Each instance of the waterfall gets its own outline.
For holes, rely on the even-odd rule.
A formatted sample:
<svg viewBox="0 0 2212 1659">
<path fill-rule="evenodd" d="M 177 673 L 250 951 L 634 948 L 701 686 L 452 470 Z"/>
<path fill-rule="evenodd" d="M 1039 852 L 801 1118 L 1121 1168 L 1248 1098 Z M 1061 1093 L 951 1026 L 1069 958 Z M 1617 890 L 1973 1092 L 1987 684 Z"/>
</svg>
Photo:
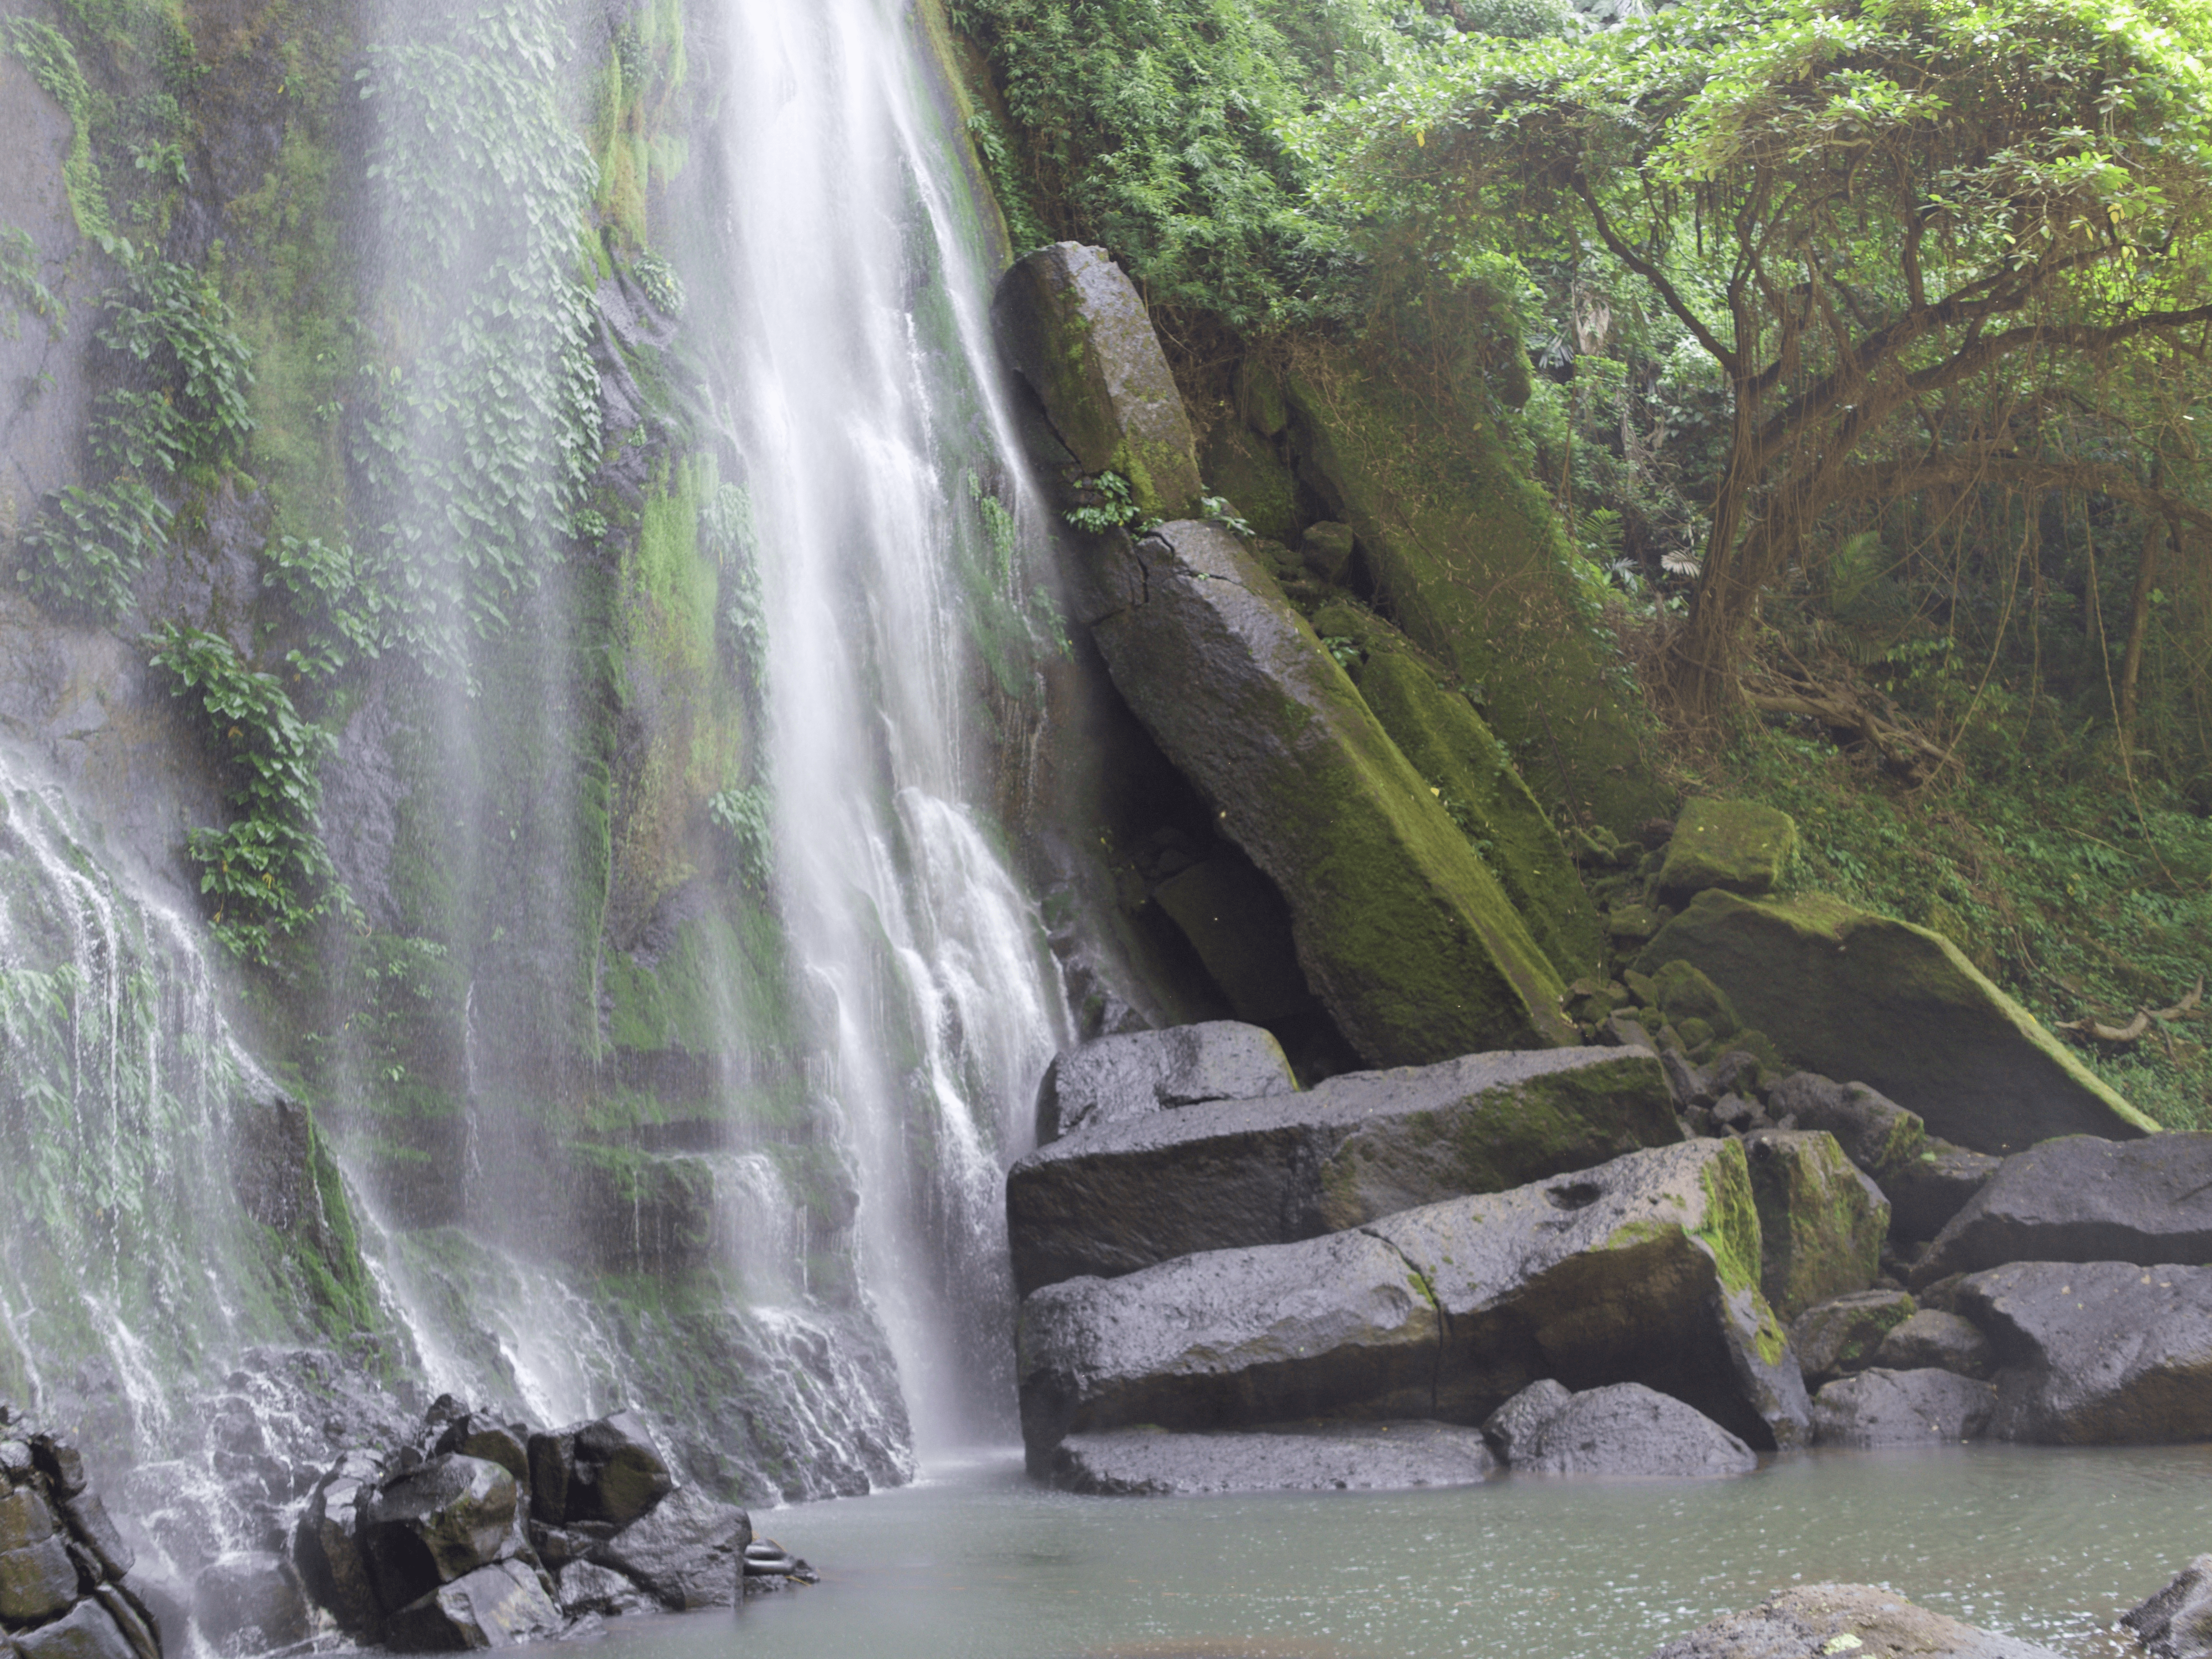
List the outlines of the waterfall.
<svg viewBox="0 0 2212 1659">
<path fill-rule="evenodd" d="M 917 31 L 895 0 L 726 0 L 731 232 L 743 275 L 727 329 L 735 345 L 735 429 L 754 499 L 769 616 L 769 694 L 779 882 L 799 957 L 832 1022 L 827 1085 L 860 1162 L 865 1273 L 884 1313 L 924 1446 L 1008 1432 L 1007 1282 L 999 1176 L 1025 1134 L 1036 1079 L 1067 1031 L 1065 1001 L 1033 905 L 1008 867 L 986 811 L 994 758 L 984 727 L 990 675 L 1012 653 L 1048 645 L 1049 627 L 1022 604 L 1017 526 L 1033 514 L 991 362 L 985 310 L 993 277 L 979 212 L 954 164 L 942 112 L 917 69 Z"/>
</svg>

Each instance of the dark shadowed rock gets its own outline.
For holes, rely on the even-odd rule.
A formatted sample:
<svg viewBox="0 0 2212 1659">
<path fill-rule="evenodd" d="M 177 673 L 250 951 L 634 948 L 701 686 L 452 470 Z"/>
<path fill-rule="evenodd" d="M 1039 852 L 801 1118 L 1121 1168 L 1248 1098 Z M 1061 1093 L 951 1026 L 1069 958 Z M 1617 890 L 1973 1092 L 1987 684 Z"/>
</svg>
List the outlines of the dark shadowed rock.
<svg viewBox="0 0 2212 1659">
<path fill-rule="evenodd" d="M 1865 1291 L 1839 1297 L 1807 1310 L 1791 1324 L 1790 1340 L 1808 1386 L 1869 1365 L 1887 1333 L 1917 1311 L 1912 1296 L 1900 1291 Z"/>
<path fill-rule="evenodd" d="M 1902 1240 L 1932 1239 L 1959 1213 L 2002 1167 L 2003 1160 L 1930 1137 L 1917 1154 L 1881 1176 L 1883 1190 L 1892 1203 L 1891 1236 Z"/>
<path fill-rule="evenodd" d="M 1425 1064 L 1488 1049 L 1565 1046 L 1575 1037 L 1559 1006 L 1564 986 L 1502 890 L 1436 794 L 1389 738 L 1343 671 L 1236 536 L 1212 523 L 1167 523 L 1136 542 L 1115 534 L 1089 547 L 1080 607 L 1116 687 L 1161 749 L 1218 811 L 1218 826 L 1282 892 L 1305 978 L 1353 1048 L 1372 1065 Z"/>
<path fill-rule="evenodd" d="M 1863 1585 L 1822 1584 L 1790 1589 L 1747 1611 L 1728 1614 L 1656 1650 L 1649 1659 L 1831 1659 L 1847 1654 L 1850 1659 L 2058 1659 L 2047 1650 L 1979 1629 L 1911 1604 L 1887 1590 Z"/>
<path fill-rule="evenodd" d="M 573 1561 L 561 1570 L 557 1578 L 557 1601 L 562 1613 L 571 1619 L 594 1613 L 607 1617 L 659 1610 L 660 1603 L 622 1573 L 592 1562 Z"/>
<path fill-rule="evenodd" d="M 294 1558 L 307 1592 L 316 1602 L 328 1609 L 343 1628 L 359 1632 L 374 1627 L 382 1613 L 361 1540 L 358 1504 L 364 1492 L 372 1492 L 385 1471 L 381 1456 L 362 1449 L 347 1453 L 312 1492 L 295 1533 Z"/>
<path fill-rule="evenodd" d="M 1199 1433 L 1133 1429 L 1070 1437 L 1052 1452 L 1049 1468 L 1051 1484 L 1066 1490 L 1100 1495 L 1173 1495 L 1262 1490 L 1376 1490 L 1474 1484 L 1486 1479 L 1496 1463 L 1480 1431 L 1439 1422 L 1403 1421 L 1272 1425 L 1255 1430 Z"/>
<path fill-rule="evenodd" d="M 696 1486 L 678 1487 L 646 1516 L 592 1553 L 593 1562 L 615 1569 L 640 1584 L 671 1610 L 733 1605 L 738 1598 L 742 1552 L 753 1538 L 750 1518 L 745 1510 L 713 1499 Z"/>
<path fill-rule="evenodd" d="M 2154 1659 L 2212 1659 L 2212 1554 L 2195 1558 L 2164 1588 L 2123 1615 L 2119 1621 Z"/>
<path fill-rule="evenodd" d="M 1996 1356 L 1998 1405 L 1991 1431 L 1997 1438 L 2051 1443 L 2152 1443 L 2212 1439 L 2212 1267 L 2109 1263 L 2021 1262 L 1968 1276 L 1954 1293 L 1954 1307 L 1989 1336 Z"/>
<path fill-rule="evenodd" d="M 106 1579 L 122 1579 L 136 1564 L 135 1554 L 110 1519 L 97 1492 L 88 1490 L 74 1498 L 61 1500 L 60 1509 L 70 1532 L 97 1560 Z"/>
<path fill-rule="evenodd" d="M 34 1543 L 0 1553 L 0 1617 L 11 1622 L 36 1623 L 51 1618 L 70 1606 L 76 1598 L 79 1576 L 62 1536 L 52 1534 Z"/>
<path fill-rule="evenodd" d="M 216 1649 L 261 1653 L 306 1638 L 310 1624 L 307 1603 L 290 1565 L 275 1553 L 256 1552 L 223 1556 L 201 1570 L 193 1581 L 192 1618 L 202 1634 Z"/>
<path fill-rule="evenodd" d="M 1103 1037 L 1062 1052 L 1050 1063 L 1039 1085 L 1036 1131 L 1040 1146 L 1087 1126 L 1134 1118 L 1166 1109 L 1217 1100 L 1243 1100 L 1296 1092 L 1296 1079 L 1276 1038 L 1260 1027 L 1227 1020 Z"/>
<path fill-rule="evenodd" d="M 1832 1134 L 1853 1164 L 1881 1182 L 1917 1157 L 1926 1141 L 1923 1120 L 1863 1084 L 1844 1084 L 1810 1073 L 1800 1072 L 1782 1079 L 1769 1093 L 1768 1109 L 1775 1118 L 1790 1117 L 1800 1130 L 1820 1130 Z"/>
<path fill-rule="evenodd" d="M 1743 1441 L 1682 1401 L 1633 1382 L 1609 1385 L 1577 1394 L 1538 1431 L 1532 1446 L 1511 1462 L 1516 1473 L 1658 1477 L 1699 1477 L 1747 1473 L 1757 1468 L 1757 1456 Z"/>
<path fill-rule="evenodd" d="M 1702 893 L 1651 940 L 1637 962 L 1645 973 L 1678 958 L 1692 962 L 1727 994 L 1746 1025 L 1765 1033 L 1789 1062 L 1826 1077 L 1857 1079 L 1921 1117 L 1929 1130 L 1978 1152 L 2008 1154 L 2052 1135 L 2089 1133 L 2124 1139 L 2155 1128 L 1938 933 L 1817 896 L 1778 902 L 1747 899 L 1715 890 Z"/>
<path fill-rule="evenodd" d="M 534 1571 L 518 1559 L 507 1559 L 479 1568 L 436 1589 L 392 1613 L 385 1629 L 386 1644 L 398 1652 L 453 1651 L 516 1645 L 559 1635 L 564 1620 Z"/>
<path fill-rule="evenodd" d="M 13 1644 L 27 1659 L 138 1659 L 132 1647 L 115 1621 L 97 1600 L 82 1601 L 65 1616 L 35 1630 L 12 1632 Z"/>
<path fill-rule="evenodd" d="M 1834 1136 L 1821 1130 L 1755 1130 L 1743 1139 L 1763 1237 L 1761 1289 L 1778 1315 L 1787 1321 L 1819 1302 L 1868 1289 L 1879 1274 L 1881 1249 L 1889 1219 L 1889 1207 L 1879 1188 L 1846 1158 Z"/>
<path fill-rule="evenodd" d="M 1935 1309 L 1923 1309 L 1894 1328 L 1883 1338 L 1872 1363 L 1885 1370 L 1908 1371 L 1934 1367 L 1978 1380 L 1986 1380 L 1994 1366 L 1990 1343 L 1972 1323 L 1955 1315 Z"/>
<path fill-rule="evenodd" d="M 1375 1419 L 1420 1416 L 1474 1424 L 1540 1376 L 1585 1386 L 1639 1380 L 1692 1403 L 1759 1443 L 1798 1443 L 1809 1411 L 1782 1331 L 1757 1291 L 1758 1225 L 1740 1144 L 1707 1140 L 1638 1152 L 1550 1182 L 1411 1210 L 1359 1229 L 1294 1243 L 1184 1256 L 1117 1279 L 1076 1279 L 1032 1293 L 1021 1308 L 1018 1368 L 1024 1437 L 1036 1470 L 1066 1435 L 1147 1424 L 1201 1431 L 1316 1416 Z"/>
<path fill-rule="evenodd" d="M 414 1603 L 440 1583 L 451 1583 L 493 1562 L 508 1552 L 515 1531 L 517 1484 L 507 1470 L 493 1462 L 448 1454 L 386 1478 L 360 1505 L 359 1537 L 382 1604 L 391 1609 Z"/>
<path fill-rule="evenodd" d="M 1087 476 L 1110 470 L 1121 474 L 1146 518 L 1173 519 L 1198 511 L 1200 487 L 1194 441 L 1185 408 L 1142 301 L 1127 278 L 1103 249 L 1066 241 L 1033 252 L 1015 264 L 1001 281 L 991 310 L 1000 350 L 1037 395 L 1056 434 Z"/>
<path fill-rule="evenodd" d="M 2138 1140 L 2112 1141 L 2081 1134 L 2049 1141 L 2009 1158 L 1940 1232 L 1913 1273 L 1916 1285 L 2014 1261 L 2114 1261 L 2202 1265 L 2212 1261 L 2212 1133 L 2161 1133 Z"/>
<path fill-rule="evenodd" d="M 54 1496 L 64 1498 L 76 1496 L 87 1489 L 88 1480 L 81 1453 L 73 1442 L 66 1437 L 46 1432 L 33 1435 L 29 1442 L 35 1468 L 46 1476 Z"/>
<path fill-rule="evenodd" d="M 114 1623 L 135 1659 L 164 1659 L 158 1626 L 144 1606 L 115 1583 L 103 1583 L 95 1589 L 92 1595 Z"/>
<path fill-rule="evenodd" d="M 528 1444 L 532 1517 L 551 1527 L 587 1522 L 623 1526 L 642 1516 L 673 1488 L 673 1477 L 635 1413 L 624 1413 L 530 1437 Z"/>
<path fill-rule="evenodd" d="M 434 1445 L 437 1453 L 453 1453 L 499 1464 L 511 1474 L 520 1486 L 526 1487 L 530 1480 L 526 1446 L 530 1431 L 523 1425 L 501 1424 L 483 1414 L 471 1414 L 449 1424 Z"/>
<path fill-rule="evenodd" d="M 1509 1463 L 1532 1455 L 1537 1437 L 1546 1425 L 1571 1401 L 1573 1393 L 1554 1379 L 1547 1378 L 1530 1383 L 1498 1408 L 1483 1424 L 1483 1431 L 1500 1458 Z"/>
<path fill-rule="evenodd" d="M 1990 1425 L 1996 1405 L 1996 1392 L 1990 1385 L 1941 1370 L 1895 1370 L 1872 1369 L 1826 1383 L 1813 1399 L 1815 1439 L 1823 1445 L 1877 1447 L 1954 1443 L 1981 1437 Z"/>
<path fill-rule="evenodd" d="M 1085 1273 L 1110 1277 L 1194 1252 L 1311 1238 L 1449 1197 L 1498 1190 L 1680 1139 L 1657 1061 L 1645 1054 L 1613 1048 L 1477 1054 L 1436 1066 L 1337 1076 L 1302 1094 L 1199 1104 L 1121 1122 L 1097 1124 L 1043 1147 L 1016 1164 L 1007 1178 L 1008 1227 L 1017 1285 L 1021 1293 Z"/>
</svg>

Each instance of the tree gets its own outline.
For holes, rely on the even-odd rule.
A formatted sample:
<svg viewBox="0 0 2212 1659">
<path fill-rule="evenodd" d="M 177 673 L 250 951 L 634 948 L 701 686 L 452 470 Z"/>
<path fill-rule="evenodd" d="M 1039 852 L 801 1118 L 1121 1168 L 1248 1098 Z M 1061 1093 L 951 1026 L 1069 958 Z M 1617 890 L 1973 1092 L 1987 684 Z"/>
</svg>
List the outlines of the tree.
<svg viewBox="0 0 2212 1659">
<path fill-rule="evenodd" d="M 2212 530 L 2181 481 L 2158 476 L 2140 445 L 2079 443 L 2080 422 L 2056 417 L 2164 373 L 2200 376 L 2211 308 L 2212 28 L 2191 5 L 2141 11 L 2074 0 L 1695 0 L 1587 41 L 1461 47 L 1425 76 L 1302 124 L 1291 140 L 1368 224 L 1370 240 L 1449 268 L 1483 246 L 1555 246 L 1562 231 L 1609 254 L 1718 366 L 1732 416 L 1688 622 L 1673 643 L 1672 678 L 1681 705 L 1695 716 L 1726 708 L 1759 600 L 1839 506 L 1972 484 L 2099 493 L 2130 501 L 2164 525 Z"/>
</svg>

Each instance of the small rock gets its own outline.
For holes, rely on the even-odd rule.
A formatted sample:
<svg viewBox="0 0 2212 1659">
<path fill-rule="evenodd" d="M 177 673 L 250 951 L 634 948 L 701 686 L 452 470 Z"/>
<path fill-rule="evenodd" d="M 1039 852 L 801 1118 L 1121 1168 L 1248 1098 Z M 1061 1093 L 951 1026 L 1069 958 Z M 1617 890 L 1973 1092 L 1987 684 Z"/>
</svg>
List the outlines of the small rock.
<svg viewBox="0 0 2212 1659">
<path fill-rule="evenodd" d="M 1988 1340 L 1969 1322 L 1954 1315 L 1933 1309 L 1923 1309 L 1891 1330 L 1883 1339 L 1873 1358 L 1873 1365 L 1897 1371 L 1935 1367 L 1977 1381 L 1989 1378 L 1995 1359 Z"/>
<path fill-rule="evenodd" d="M 346 1630 L 362 1632 L 374 1626 L 383 1613 L 360 1537 L 359 1504 L 364 1492 L 373 1492 L 383 1472 L 382 1460 L 372 1452 L 349 1451 L 314 1489 L 295 1530 L 293 1553 L 305 1586 L 314 1601 L 329 1610 Z"/>
<path fill-rule="evenodd" d="M 1791 1326 L 1790 1340 L 1808 1385 L 1814 1386 L 1838 1374 L 1862 1370 L 1873 1363 L 1873 1357 L 1888 1332 L 1917 1311 L 1913 1297 L 1900 1291 L 1869 1291 L 1840 1297 L 1806 1310 Z"/>
<path fill-rule="evenodd" d="M 1529 1384 L 1503 1404 L 1485 1421 L 1482 1431 L 1502 1460 L 1511 1465 L 1533 1454 L 1536 1441 L 1545 1426 L 1567 1406 L 1573 1398 L 1572 1392 L 1554 1379 L 1546 1378 Z"/>
<path fill-rule="evenodd" d="M 1342 523 L 1322 521 L 1309 526 L 1301 538 L 1300 554 L 1304 567 L 1320 580 L 1337 586 L 1344 585 L 1356 551 L 1356 535 L 1352 526 Z"/>
<path fill-rule="evenodd" d="M 25 1486 L 9 1491 L 0 1500 L 0 1552 L 18 1550 L 34 1545 L 51 1536 L 56 1531 L 52 1511 L 44 1497 L 33 1487 Z"/>
<path fill-rule="evenodd" d="M 49 1479 L 55 1497 L 73 1498 L 86 1489 L 87 1478 L 80 1452 L 72 1442 L 64 1437 L 47 1434 L 33 1435 L 30 1443 L 34 1466 Z"/>
<path fill-rule="evenodd" d="M 96 1600 L 113 1621 L 136 1659 L 164 1659 L 158 1629 L 150 1615 L 117 1584 L 102 1584 L 94 1593 Z"/>
<path fill-rule="evenodd" d="M 1741 1439 L 1681 1401 L 1636 1382 L 1609 1385 L 1577 1394 L 1538 1431 L 1531 1451 L 1512 1462 L 1516 1472 L 1652 1477 L 1701 1477 L 1747 1473 L 1757 1468 L 1757 1456 Z"/>
<path fill-rule="evenodd" d="M 2058 1659 L 2046 1649 L 1987 1632 L 1905 1601 L 1887 1590 L 1864 1585 L 1825 1584 L 1792 1588 L 1747 1611 L 1728 1614 L 1656 1650 L 1649 1659 L 1814 1659 L 1814 1656 L 1848 1656 L 1850 1659 Z"/>
<path fill-rule="evenodd" d="M 480 1414 L 473 1414 L 450 1424 L 434 1444 L 436 1453 L 453 1453 L 499 1464 L 511 1474 L 519 1483 L 526 1486 L 530 1478 L 526 1444 L 530 1431 L 523 1425 L 503 1425 Z"/>
<path fill-rule="evenodd" d="M 1931 1240 L 1980 1192 L 2003 1164 L 2002 1159 L 1963 1148 L 1930 1136 L 1917 1156 L 1894 1165 L 1881 1178 L 1893 1206 L 1892 1230 L 1894 1236 L 1914 1240 Z"/>
<path fill-rule="evenodd" d="M 2123 1615 L 2119 1622 L 2154 1659 L 2212 1659 L 2212 1555 L 2201 1555 L 2189 1563 L 2166 1586 Z"/>
<path fill-rule="evenodd" d="M 1040 1146 L 1090 1124 L 1116 1121 L 1175 1107 L 1214 1100 L 1255 1098 L 1296 1092 L 1296 1079 L 1276 1038 L 1262 1028 L 1228 1020 L 1100 1038 L 1056 1055 L 1040 1084 L 1037 1099 L 1037 1137 Z"/>
<path fill-rule="evenodd" d="M 1980 1438 L 1990 1424 L 1996 1403 L 1996 1391 L 1988 1384 L 1936 1369 L 1897 1371 L 1873 1369 L 1831 1382 L 1815 1394 L 1812 1410 L 1817 1443 L 1867 1448 L 1950 1443 Z"/>
</svg>

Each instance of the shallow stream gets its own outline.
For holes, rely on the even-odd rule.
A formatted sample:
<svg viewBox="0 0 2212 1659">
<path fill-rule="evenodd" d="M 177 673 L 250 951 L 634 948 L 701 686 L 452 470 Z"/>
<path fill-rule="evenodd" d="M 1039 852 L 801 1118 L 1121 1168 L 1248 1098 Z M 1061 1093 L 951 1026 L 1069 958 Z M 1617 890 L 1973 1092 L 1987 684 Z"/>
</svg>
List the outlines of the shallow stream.
<svg viewBox="0 0 2212 1659">
<path fill-rule="evenodd" d="M 1241 1659 L 1639 1659 L 1663 1642 L 1797 1582 L 1880 1583 L 1923 1605 L 2081 1659 L 2124 1651 L 2108 1634 L 2112 1620 L 2212 1543 L 2206 1504 L 2212 1447 L 2075 1450 L 1973 1447 L 1933 1452 L 1812 1454 L 1783 1459 L 1750 1478 L 1692 1483 L 1510 1479 L 1461 1490 L 1152 1500 L 1073 1498 L 1030 1486 L 1012 1455 L 927 1469 L 911 1489 L 756 1515 L 756 1527 L 812 1561 L 824 1582 L 740 1609 L 610 1626 L 604 1651 L 627 1659 L 696 1659 L 737 1651 L 749 1659 L 1178 1659 L 1232 1655 Z"/>
</svg>

